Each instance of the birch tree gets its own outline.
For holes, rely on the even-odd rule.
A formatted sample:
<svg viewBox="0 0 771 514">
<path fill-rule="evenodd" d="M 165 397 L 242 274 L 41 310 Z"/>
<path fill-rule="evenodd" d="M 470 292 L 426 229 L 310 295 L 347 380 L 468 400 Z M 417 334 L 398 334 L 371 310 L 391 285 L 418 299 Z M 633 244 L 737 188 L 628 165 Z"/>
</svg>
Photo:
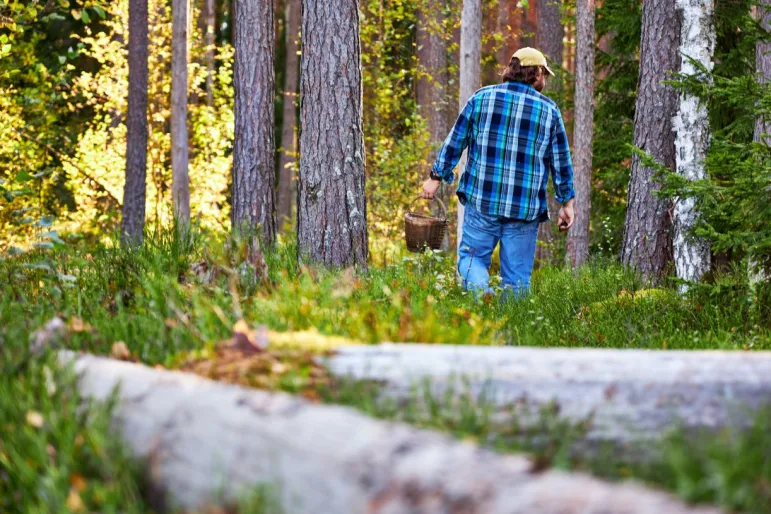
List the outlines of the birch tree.
<svg viewBox="0 0 771 514">
<path fill-rule="evenodd" d="M 366 266 L 368 253 L 365 187 L 365 161 L 362 124 L 362 79 L 358 0 L 303 0 L 301 75 L 301 107 L 300 164 L 298 186 L 298 248 L 301 261 L 307 259 L 331 267 Z"/>
<path fill-rule="evenodd" d="M 462 111 L 469 99 L 480 86 L 481 62 L 481 39 L 482 15 L 481 0 L 463 0 L 463 8 L 461 18 L 460 63 L 460 84 L 459 107 Z M 464 207 L 459 201 L 458 206 L 457 244 L 459 249 L 462 239 Z M 458 176 L 462 173 L 466 164 L 466 153 L 465 151 L 458 166 Z"/>
<path fill-rule="evenodd" d="M 124 188 L 122 211 L 122 243 L 127 244 L 140 244 L 143 238 L 145 219 L 148 124 L 147 114 L 148 110 L 148 0 L 131 0 L 129 4 L 129 40 L 128 45 L 129 85 L 126 124 L 127 135 L 126 160 L 126 177 Z"/>
<path fill-rule="evenodd" d="M 267 244 L 273 244 L 275 233 L 274 188 L 275 180 L 275 165 L 274 161 L 275 145 L 273 130 L 274 122 L 274 39 L 273 2 L 262 0 L 234 0 L 233 27 L 235 57 L 234 68 L 234 93 L 235 136 L 234 145 L 232 197 L 232 224 L 234 230 L 259 230 L 262 241 Z"/>
<path fill-rule="evenodd" d="M 758 80 L 764 83 L 771 81 L 771 44 L 767 41 L 758 41 L 756 44 L 756 71 L 758 75 Z M 763 143 L 767 145 L 771 145 L 771 120 L 763 116 L 757 116 L 754 131 L 754 141 L 757 143 Z M 771 0 L 760 0 L 759 4 L 755 8 L 755 17 L 759 22 L 763 30 L 771 33 Z M 758 262 L 750 254 L 749 259 L 750 282 L 753 286 L 757 285 L 760 281 L 768 279 Z"/>
<path fill-rule="evenodd" d="M 281 144 L 281 153 L 279 163 L 279 178 L 277 200 L 277 213 L 280 230 L 285 230 L 291 225 L 290 220 L 296 195 L 294 175 L 297 147 L 297 132 L 296 128 L 297 108 L 297 96 L 299 81 L 299 46 L 301 10 L 300 0 L 287 0 L 285 8 L 286 30 L 286 67 L 283 106 L 283 120 Z"/>
<path fill-rule="evenodd" d="M 574 102 L 575 106 L 574 152 L 575 156 L 575 174 L 574 183 L 576 191 L 575 210 L 575 222 L 569 230 L 567 248 L 569 260 L 574 268 L 580 267 L 588 260 L 589 248 L 591 201 L 592 153 L 594 119 L 594 35 L 595 9 L 594 0 L 577 0 L 576 8 L 577 26 L 576 49 L 576 81 Z"/>
<path fill-rule="evenodd" d="M 189 164 L 188 128 L 187 123 L 188 101 L 188 76 L 189 46 L 190 6 L 189 0 L 172 0 L 172 73 L 171 96 L 171 133 L 172 197 L 174 217 L 181 228 L 189 226 L 190 219 Z"/>
<path fill-rule="evenodd" d="M 639 81 L 635 110 L 634 145 L 651 155 L 661 165 L 674 170 L 676 161 L 673 120 L 678 110 L 678 95 L 672 87 L 663 83 L 673 72 L 680 69 L 679 45 L 681 26 L 674 0 L 646 0 L 643 4 Z M 672 239 L 671 202 L 653 195 L 661 187 L 654 179 L 654 170 L 644 164 L 641 158 L 635 153 L 632 162 L 621 262 L 640 271 L 647 280 L 655 281 L 663 277 L 672 258 Z"/>
<path fill-rule="evenodd" d="M 705 162 L 709 145 L 710 133 L 709 121 L 707 108 L 696 95 L 682 92 L 679 99 L 679 109 L 675 122 L 676 172 L 686 179 L 692 181 L 706 178 Z M 714 0 L 676 0 L 677 7 L 681 12 L 682 23 L 680 37 L 681 74 L 690 75 L 701 73 L 696 64 L 700 65 L 711 72 L 716 37 L 713 20 L 714 10 Z M 687 281 L 698 281 L 701 276 L 711 268 L 710 249 L 706 241 L 691 234 L 697 215 L 694 206 L 695 200 L 691 198 L 677 199 L 674 206 L 674 254 L 677 277 Z"/>
</svg>

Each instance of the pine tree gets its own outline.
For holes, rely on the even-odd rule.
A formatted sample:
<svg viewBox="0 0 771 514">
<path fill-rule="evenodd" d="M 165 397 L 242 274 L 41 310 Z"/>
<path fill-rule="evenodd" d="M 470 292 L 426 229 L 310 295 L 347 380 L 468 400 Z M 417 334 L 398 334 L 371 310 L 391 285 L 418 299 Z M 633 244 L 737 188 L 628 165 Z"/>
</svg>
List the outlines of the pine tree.
<svg viewBox="0 0 771 514">
<path fill-rule="evenodd" d="M 188 106 L 188 81 L 189 39 L 190 7 L 189 0 L 172 0 L 172 74 L 171 97 L 171 136 L 172 150 L 171 154 L 172 176 L 172 196 L 174 216 L 179 226 L 185 229 L 189 226 L 190 218 L 189 163 L 189 148 L 187 120 Z"/>
<path fill-rule="evenodd" d="M 459 105 L 461 110 L 480 86 L 481 64 L 481 38 L 482 16 L 481 0 L 463 0 L 463 8 L 461 20 L 460 65 L 460 90 Z M 457 244 L 461 245 L 462 237 L 463 216 L 464 212 L 463 205 L 458 202 Z M 466 152 L 458 165 L 459 175 L 463 172 L 466 162 Z"/>
<path fill-rule="evenodd" d="M 576 219 L 568 234 L 568 256 L 573 267 L 581 267 L 589 258 L 589 244 L 591 204 L 592 149 L 594 127 L 594 48 L 595 42 L 594 23 L 595 13 L 594 0 L 578 0 L 576 5 L 577 23 L 576 61 L 575 118 L 574 138 L 575 174 L 574 182 L 576 191 L 575 210 Z"/>
<path fill-rule="evenodd" d="M 303 0 L 301 79 L 301 104 L 300 167 L 298 185 L 298 248 L 301 260 L 308 259 L 331 267 L 366 266 L 368 255 L 368 241 L 365 192 L 365 160 L 362 126 L 362 78 L 358 2 L 354 0 Z"/>
<path fill-rule="evenodd" d="M 266 244 L 273 244 L 275 234 L 274 185 L 275 181 L 274 106 L 275 77 L 274 72 L 274 41 L 273 2 L 264 0 L 234 0 L 233 31 L 235 52 L 234 75 L 235 99 L 234 103 L 235 123 L 232 198 L 232 224 L 234 230 L 259 230 L 262 241 Z"/>
<path fill-rule="evenodd" d="M 675 170 L 675 148 L 673 126 L 673 119 L 678 109 L 678 95 L 672 87 L 662 83 L 680 68 L 679 45 L 681 26 L 674 0 L 647 0 L 643 5 L 640 68 L 635 114 L 634 145 L 651 155 L 657 162 L 671 170 Z M 632 162 L 621 262 L 640 271 L 646 279 L 655 281 L 663 277 L 672 258 L 672 239 L 671 202 L 653 195 L 662 186 L 654 180 L 655 169 L 645 166 L 641 157 L 635 153 Z"/>
<path fill-rule="evenodd" d="M 127 128 L 126 171 L 122 211 L 122 243 L 127 244 L 140 244 L 143 239 L 145 216 L 147 157 L 148 129 L 148 0 L 131 0 L 129 6 L 129 41 L 128 45 L 129 83 L 128 104 L 126 122 Z"/>
</svg>

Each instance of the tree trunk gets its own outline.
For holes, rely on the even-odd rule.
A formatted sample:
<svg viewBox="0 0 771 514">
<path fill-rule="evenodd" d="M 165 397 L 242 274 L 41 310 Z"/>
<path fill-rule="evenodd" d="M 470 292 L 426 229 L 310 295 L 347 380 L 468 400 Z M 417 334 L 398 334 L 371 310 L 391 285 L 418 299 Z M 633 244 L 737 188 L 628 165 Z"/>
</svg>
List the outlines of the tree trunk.
<svg viewBox="0 0 771 514">
<path fill-rule="evenodd" d="M 365 160 L 362 125 L 362 79 L 359 30 L 358 0 L 303 0 L 301 78 L 301 105 L 300 168 L 298 186 L 298 243 L 299 257 L 331 267 L 367 266 L 368 244 L 365 187 Z"/>
<path fill-rule="evenodd" d="M 189 40 L 188 35 L 190 23 L 190 7 L 189 0 L 172 0 L 172 74 L 171 97 L 171 136 L 172 196 L 174 217 L 180 228 L 186 230 L 190 222 L 190 199 L 188 170 L 189 166 L 189 147 L 187 122 L 188 100 L 188 80 Z"/>
<path fill-rule="evenodd" d="M 273 2 L 264 0 L 235 0 L 232 19 L 234 23 L 233 32 L 235 52 L 234 73 L 234 91 L 235 136 L 233 156 L 232 211 L 231 217 L 233 230 L 237 232 L 242 230 L 251 231 L 258 230 L 264 244 L 272 245 L 275 235 L 274 184 L 275 183 L 274 98 L 275 87 Z"/>
<path fill-rule="evenodd" d="M 758 80 L 764 83 L 771 81 L 771 43 L 764 41 L 759 41 L 756 45 L 756 71 L 758 75 Z M 766 117 L 758 116 L 755 123 L 754 142 L 771 145 L 771 121 Z M 771 31 L 771 0 L 761 0 L 759 5 L 755 6 L 755 17 L 765 31 Z M 748 264 L 750 284 L 755 288 L 760 282 L 768 279 L 767 275 L 757 259 L 750 255 Z"/>
<path fill-rule="evenodd" d="M 156 499 L 154 508 L 159 511 L 177 507 L 195 512 L 222 502 L 234 504 L 260 485 L 266 488 L 278 502 L 266 510 L 297 514 L 471 513 L 480 514 L 719 514 L 717 509 L 687 506 L 667 494 L 629 483 L 608 483 L 583 474 L 552 470 L 537 472 L 533 462 L 521 455 L 502 455 L 432 432 L 373 419 L 346 407 L 314 404 L 295 397 L 213 382 L 194 376 L 108 359 L 62 352 L 60 360 L 73 365 L 80 378 L 77 387 L 83 399 L 105 401 L 118 396 L 112 418 L 127 448 L 141 462 L 146 462 L 147 478 Z"/>
<path fill-rule="evenodd" d="M 421 68 L 421 75 L 417 83 L 417 98 L 420 115 L 426 120 L 432 149 L 428 161 L 433 164 L 440 146 L 450 131 L 450 123 L 447 113 L 449 105 L 446 86 L 449 81 L 447 55 L 447 44 L 441 32 L 445 6 L 443 0 L 426 0 L 424 9 L 418 10 L 417 51 L 418 62 Z M 440 186 L 439 197 L 447 206 L 453 189 L 444 184 Z M 441 249 L 449 249 L 449 234 L 446 234 Z M 437 206 L 434 210 L 435 215 L 440 212 Z"/>
<path fill-rule="evenodd" d="M 705 162 L 709 145 L 710 133 L 709 120 L 707 108 L 697 96 L 687 93 L 680 93 L 679 108 L 675 121 L 676 139 L 675 143 L 677 173 L 689 181 L 704 179 L 706 175 Z M 712 57 L 714 53 L 716 37 L 713 21 L 714 9 L 714 0 L 676 0 L 677 6 L 682 14 L 682 26 L 680 44 L 681 63 L 680 72 L 689 75 L 697 74 L 698 70 L 688 58 L 694 59 L 709 70 L 713 68 Z M 677 199 L 674 205 L 674 254 L 677 277 L 688 282 L 698 281 L 702 275 L 710 269 L 711 259 L 709 244 L 703 239 L 694 237 L 691 233 L 698 215 L 695 209 L 695 199 Z"/>
<path fill-rule="evenodd" d="M 562 68 L 564 30 L 562 25 L 560 12 L 561 0 L 538 0 L 538 10 L 536 38 L 538 49 L 544 53 L 558 68 Z M 536 252 L 536 259 L 541 262 L 551 262 L 554 239 L 553 222 L 539 224 L 538 244 Z M 551 219 L 556 219 L 560 206 L 552 194 L 547 194 L 547 203 Z M 548 83 L 545 93 L 556 92 L 558 95 L 562 88 L 561 77 L 552 77 Z"/>
<path fill-rule="evenodd" d="M 594 31 L 595 13 L 595 0 L 577 0 L 576 9 L 577 20 L 576 53 L 576 80 L 574 104 L 575 127 L 574 134 L 575 174 L 574 183 L 576 192 L 574 225 L 569 229 L 567 249 L 572 268 L 578 268 L 587 262 L 589 255 L 590 220 L 591 210 L 592 147 L 594 128 L 594 77 L 595 35 Z"/>
<path fill-rule="evenodd" d="M 481 64 L 481 38 L 482 16 L 481 0 L 463 0 L 463 8 L 461 18 L 460 65 L 460 84 L 459 107 L 461 111 L 469 99 L 480 88 Z M 464 206 L 458 201 L 457 245 L 459 249 L 462 239 Z M 458 166 L 458 177 L 462 174 L 466 166 L 467 152 L 464 152 Z"/>
<path fill-rule="evenodd" d="M 326 362 L 335 376 L 378 381 L 384 395 L 396 400 L 415 396 L 415 385 L 429 384 L 438 399 L 448 394 L 483 396 L 496 410 L 498 420 L 506 413 L 518 415 L 517 422 L 524 426 L 538 426 L 538 411 L 554 402 L 561 418 L 578 424 L 590 419 L 586 436 L 589 443 L 609 442 L 622 446 L 664 438 L 670 430 L 684 427 L 692 433 L 705 430 L 716 431 L 725 428 L 747 428 L 754 422 L 758 410 L 767 406 L 771 395 L 771 382 L 767 370 L 771 368 L 771 353 L 723 351 L 711 352 L 507 347 L 485 347 L 408 344 L 391 344 L 371 346 L 340 346 Z"/>
<path fill-rule="evenodd" d="M 675 169 L 675 147 L 673 127 L 673 119 L 678 109 L 678 96 L 673 88 L 661 83 L 673 72 L 679 70 L 680 64 L 679 47 L 681 19 L 677 12 L 674 0 L 647 0 L 643 4 L 640 70 L 635 116 L 634 145 L 651 155 L 656 161 L 671 170 Z M 655 281 L 663 277 L 672 258 L 672 237 L 671 202 L 665 199 L 656 198 L 653 194 L 661 186 L 653 180 L 654 170 L 644 165 L 638 155 L 633 155 L 621 262 L 640 271 L 647 280 Z"/>
<path fill-rule="evenodd" d="M 148 135 L 148 46 L 149 42 L 148 31 L 148 0 L 131 0 L 129 7 L 129 41 L 128 48 L 129 82 L 127 117 L 126 178 L 124 189 L 122 212 L 122 243 L 127 244 L 142 244 L 145 220 L 147 155 Z"/>
<path fill-rule="evenodd" d="M 297 132 L 296 128 L 297 112 L 297 97 L 299 81 L 299 47 L 301 11 L 301 0 L 286 0 L 286 69 L 283 104 L 283 121 L 280 159 L 279 164 L 279 179 L 277 201 L 277 209 L 278 221 L 283 232 L 291 228 L 291 218 L 296 196 L 295 177 L 294 170 L 296 165 L 297 149 Z"/>
<path fill-rule="evenodd" d="M 213 93 L 214 87 L 213 87 L 215 68 L 215 42 L 216 20 L 216 0 L 202 0 L 202 3 L 199 20 L 199 26 L 203 36 L 203 44 L 205 48 L 204 57 L 204 65 L 207 71 L 205 87 L 206 93 L 206 103 L 208 107 L 212 107 L 214 102 Z"/>
</svg>

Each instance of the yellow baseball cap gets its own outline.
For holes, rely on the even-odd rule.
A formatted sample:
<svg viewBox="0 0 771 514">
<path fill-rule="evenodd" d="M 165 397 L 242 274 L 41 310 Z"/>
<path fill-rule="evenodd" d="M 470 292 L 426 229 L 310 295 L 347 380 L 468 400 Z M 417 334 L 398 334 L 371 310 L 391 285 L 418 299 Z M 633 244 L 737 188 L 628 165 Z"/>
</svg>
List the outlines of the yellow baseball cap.
<svg viewBox="0 0 771 514">
<path fill-rule="evenodd" d="M 539 50 L 529 47 L 524 47 L 515 52 L 513 56 L 519 59 L 522 66 L 541 66 L 547 71 L 549 75 L 554 76 L 554 74 L 548 66 L 546 58 Z"/>
</svg>

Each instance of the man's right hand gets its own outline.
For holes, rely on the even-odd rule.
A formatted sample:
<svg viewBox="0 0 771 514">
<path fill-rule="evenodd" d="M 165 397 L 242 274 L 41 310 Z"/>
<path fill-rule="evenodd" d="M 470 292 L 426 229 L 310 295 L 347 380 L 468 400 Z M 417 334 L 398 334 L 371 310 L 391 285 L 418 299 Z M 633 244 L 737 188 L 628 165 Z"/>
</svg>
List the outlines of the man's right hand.
<svg viewBox="0 0 771 514">
<path fill-rule="evenodd" d="M 574 208 L 574 199 L 572 198 L 563 205 L 560 209 L 558 217 L 559 219 L 559 230 L 563 231 L 569 229 L 573 224 L 575 219 Z"/>
<path fill-rule="evenodd" d="M 422 190 L 421 197 L 427 199 L 432 199 L 441 185 L 441 181 L 432 179 L 429 179 L 424 182 Z"/>
</svg>

